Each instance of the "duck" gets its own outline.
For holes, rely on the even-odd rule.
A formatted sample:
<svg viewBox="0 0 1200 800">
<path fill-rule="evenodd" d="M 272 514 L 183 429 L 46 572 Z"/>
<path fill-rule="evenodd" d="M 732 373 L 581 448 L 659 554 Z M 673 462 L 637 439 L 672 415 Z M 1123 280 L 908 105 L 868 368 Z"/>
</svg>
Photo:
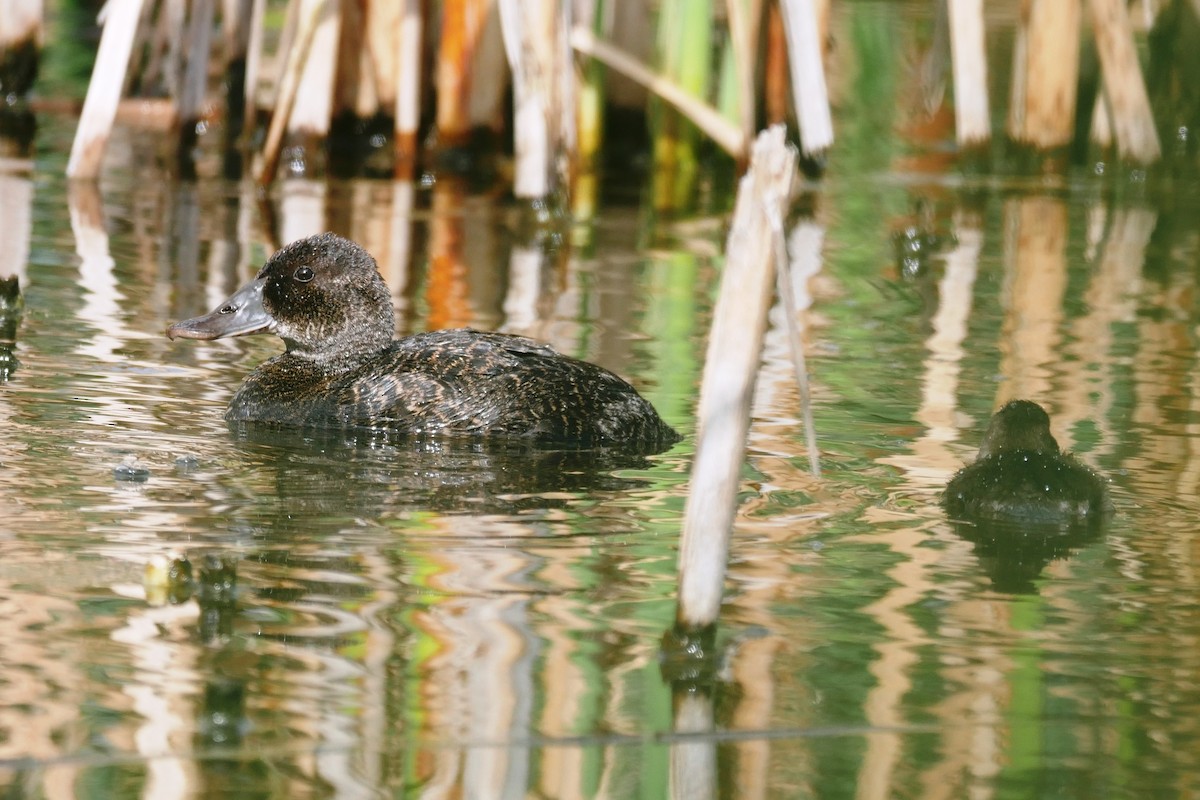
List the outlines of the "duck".
<svg viewBox="0 0 1200 800">
<path fill-rule="evenodd" d="M 1089 525 L 1102 519 L 1111 511 L 1106 479 L 1073 456 L 1061 450 L 1050 430 L 1050 417 L 1037 402 L 1019 399 L 1008 402 L 993 415 L 985 432 L 975 461 L 958 471 L 948 483 L 942 497 L 943 506 L 951 518 L 970 521 L 1022 523 L 1057 526 Z"/>
<path fill-rule="evenodd" d="M 278 335 L 286 349 L 252 370 L 231 398 L 224 418 L 230 423 L 253 423 L 306 428 L 372 428 L 407 436 L 508 437 L 529 441 L 590 446 L 629 445 L 652 450 L 663 450 L 681 438 L 628 382 L 596 364 L 563 355 L 546 345 L 522 336 L 468 329 L 438 330 L 394 338 L 395 319 L 390 294 L 371 255 L 359 244 L 330 232 L 289 243 L 269 257 L 256 276 L 207 314 L 171 324 L 165 332 L 169 338 L 209 340 L 263 333 Z"/>
</svg>

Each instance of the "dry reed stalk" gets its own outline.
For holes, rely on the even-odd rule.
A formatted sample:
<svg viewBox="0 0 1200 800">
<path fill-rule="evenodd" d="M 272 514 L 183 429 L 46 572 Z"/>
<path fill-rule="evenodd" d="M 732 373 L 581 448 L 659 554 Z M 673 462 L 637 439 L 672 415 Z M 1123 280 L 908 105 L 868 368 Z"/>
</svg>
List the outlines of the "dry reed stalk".
<svg viewBox="0 0 1200 800">
<path fill-rule="evenodd" d="M 1157 161 L 1161 155 L 1161 149 L 1133 38 L 1133 33 L 1127 10 L 1122 0 L 1089 0 L 1096 43 L 1103 74 L 1104 91 L 1111 109 L 1113 125 L 1119 155 L 1139 163 L 1148 164 Z"/>
<path fill-rule="evenodd" d="M 267 133 L 257 177 L 258 183 L 265 185 L 273 181 L 277 167 L 285 130 L 290 119 L 300 82 L 300 76 L 313 43 L 315 33 L 328 6 L 325 0 L 299 0 L 299 6 L 293 6 L 299 16 L 296 32 L 287 53 L 286 64 L 276 90 L 276 98 Z"/>
<path fill-rule="evenodd" d="M 1063 147 L 1069 144 L 1073 135 L 1079 64 L 1079 34 L 1080 12 L 1079 0 L 1032 0 L 1024 5 L 1018 36 L 1008 130 L 1012 140 L 1046 150 Z"/>
<path fill-rule="evenodd" d="M 142 7 L 142 0 L 111 0 L 105 7 L 104 27 L 87 94 L 66 170 L 67 177 L 74 179 L 95 179 L 98 175 L 118 105 Z"/>
<path fill-rule="evenodd" d="M 772 125 L 786 122 L 788 117 L 788 98 L 789 88 L 786 39 L 783 29 L 782 18 L 777 4 L 769 3 L 767 9 L 767 17 L 765 26 L 764 87 L 764 105 L 767 123 Z"/>
<path fill-rule="evenodd" d="M 734 158 L 744 157 L 746 141 L 739 127 L 723 117 L 710 106 L 697 99 L 673 82 L 658 76 L 638 60 L 615 46 L 599 40 L 590 30 L 577 26 L 572 29 L 570 41 L 576 51 L 595 58 L 639 84 L 669 103 Z"/>
<path fill-rule="evenodd" d="M 288 122 L 288 135 L 306 143 L 323 140 L 329 132 L 337 63 L 337 46 L 340 36 L 341 18 L 340 3 L 335 0 L 308 0 L 320 8 L 316 26 L 312 36 L 311 44 L 300 75 L 296 98 Z"/>
<path fill-rule="evenodd" d="M 453 147 L 465 145 L 471 131 L 470 99 L 472 86 L 472 69 L 476 59 L 476 50 L 479 45 L 492 4 L 491 0 L 445 0 L 442 5 L 442 30 L 438 49 L 435 75 L 437 98 L 436 124 L 440 145 Z"/>
<path fill-rule="evenodd" d="M 822 55 L 823 51 L 816 5 L 813 0 L 780 0 L 784 31 L 787 39 L 792 89 L 803 153 L 810 158 L 819 158 L 833 144 L 834 136 Z"/>
<path fill-rule="evenodd" d="M 423 45 L 424 13 L 422 0 L 404 0 L 398 40 L 395 119 L 395 177 L 403 179 L 411 178 L 415 171 L 417 160 L 417 139 L 419 127 L 421 106 L 421 71 L 423 63 Z"/>
<path fill-rule="evenodd" d="M 193 0 L 186 35 L 187 44 L 184 76 L 177 102 L 176 119 L 180 128 L 181 144 L 190 144 L 195 137 L 195 127 L 201 116 L 207 87 L 208 68 L 211 36 L 214 19 L 214 9 L 212 0 Z"/>
<path fill-rule="evenodd" d="M 680 549 L 680 583 L 676 622 L 679 629 L 697 631 L 715 624 L 719 612 L 731 531 L 736 511 L 740 471 L 744 459 L 750 409 L 772 294 L 775 265 L 769 216 L 783 217 L 796 169 L 797 153 L 786 144 L 784 126 L 775 126 L 759 134 L 753 146 L 749 169 L 740 181 L 726 252 L 726 260 L 711 328 L 700 395 L 696 447 Z"/>
<path fill-rule="evenodd" d="M 363 50 L 364 58 L 370 67 L 369 75 L 374 91 L 375 103 L 369 108 L 359 108 L 359 117 L 372 116 L 382 110 L 391 111 L 396 104 L 398 73 L 398 62 L 402 56 L 399 44 L 401 25 L 405 15 L 405 4 L 394 0 L 367 0 L 365 23 L 365 46 Z"/>
<path fill-rule="evenodd" d="M 557 97 L 555 44 L 556 34 L 556 0 L 539 0 L 535 2 L 516 0 L 498 0 L 505 46 L 513 82 L 515 171 L 514 178 L 514 196 L 524 199 L 546 198 L 555 188 L 555 161 L 558 137 L 558 131 L 552 120 L 556 119 Z"/>
<path fill-rule="evenodd" d="M 363 119 L 372 117 L 379 104 L 373 73 L 370 48 L 368 40 L 369 30 L 367 22 L 368 2 L 350 2 L 341 4 L 342 17 L 336 51 L 336 78 L 333 84 L 332 114 L 336 117 L 348 116 Z"/>
<path fill-rule="evenodd" d="M 731 45 L 733 50 L 738 102 L 738 122 L 746 141 L 750 141 L 754 133 L 757 118 L 755 78 L 759 36 L 762 16 L 762 0 L 726 0 Z"/>
<path fill-rule="evenodd" d="M 987 142 L 991 135 L 983 11 L 983 0 L 948 0 L 953 70 L 956 128 L 957 140 L 960 146 L 971 146 Z"/>
</svg>

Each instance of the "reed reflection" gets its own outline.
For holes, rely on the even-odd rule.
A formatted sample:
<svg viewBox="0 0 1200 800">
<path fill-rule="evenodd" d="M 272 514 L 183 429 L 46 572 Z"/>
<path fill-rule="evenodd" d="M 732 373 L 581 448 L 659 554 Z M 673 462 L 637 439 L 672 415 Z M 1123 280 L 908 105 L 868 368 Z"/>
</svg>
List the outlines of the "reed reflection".
<svg viewBox="0 0 1200 800">
<path fill-rule="evenodd" d="M 542 779 L 527 742 L 558 720 L 574 720 L 586 677 L 574 674 L 579 642 L 547 645 L 545 626 L 534 622 L 550 613 L 570 619 L 583 611 L 559 595 L 571 577 L 554 575 L 563 544 L 537 545 L 544 536 L 567 533 L 553 513 L 569 509 L 574 499 L 632 490 L 640 482 L 619 477 L 618 470 L 647 468 L 643 456 L 603 451 L 540 451 L 521 444 L 390 440 L 374 433 L 315 436 L 310 432 L 289 437 L 278 431 L 239 429 L 235 439 L 248 458 L 274 473 L 278 513 L 258 523 L 253 538 L 269 543 L 269 560 L 290 575 L 291 592 L 246 583 L 249 592 L 283 608 L 300 608 L 320 601 L 303 589 L 302 574 L 317 567 L 311 556 L 345 535 L 345 519 L 378 520 L 398 538 L 372 586 L 394 588 L 392 608 L 372 601 L 367 631 L 388 632 L 362 659 L 383 671 L 366 674 L 362 685 L 378 695 L 356 698 L 357 707 L 389 709 L 383 719 L 354 719 L 365 761 L 392 759 L 410 738 L 466 745 L 432 750 L 433 758 L 419 761 L 409 779 L 431 791 L 456 786 L 469 791 L 501 786 L 517 796 Z M 359 572 L 372 559 L 367 548 L 351 548 L 354 565 L 327 563 L 320 569 Z M 403 708 L 388 703 L 387 697 L 412 697 Z M 563 692 L 548 691 L 560 680 L 575 689 Z"/>
</svg>

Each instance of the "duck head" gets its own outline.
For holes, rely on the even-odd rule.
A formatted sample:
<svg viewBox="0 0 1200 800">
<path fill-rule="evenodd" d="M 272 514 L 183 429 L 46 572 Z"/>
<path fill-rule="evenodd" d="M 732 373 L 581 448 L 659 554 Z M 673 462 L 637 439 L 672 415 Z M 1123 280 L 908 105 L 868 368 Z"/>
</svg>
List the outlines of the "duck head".
<svg viewBox="0 0 1200 800">
<path fill-rule="evenodd" d="M 1015 400 L 1009 402 L 994 414 L 983 437 L 978 456 L 981 459 L 1004 452 L 1021 450 L 1049 454 L 1058 454 L 1059 447 L 1050 430 L 1050 420 L 1044 409 L 1036 403 L 1028 400 Z"/>
<path fill-rule="evenodd" d="M 211 313 L 172 324 L 166 331 L 168 337 L 209 340 L 267 332 L 273 333 L 283 339 L 289 353 L 318 360 L 347 359 L 376 352 L 392 343 L 394 318 L 390 296 L 373 259 L 360 245 L 329 232 L 290 243 L 270 257 L 254 279 L 241 287 Z"/>
</svg>

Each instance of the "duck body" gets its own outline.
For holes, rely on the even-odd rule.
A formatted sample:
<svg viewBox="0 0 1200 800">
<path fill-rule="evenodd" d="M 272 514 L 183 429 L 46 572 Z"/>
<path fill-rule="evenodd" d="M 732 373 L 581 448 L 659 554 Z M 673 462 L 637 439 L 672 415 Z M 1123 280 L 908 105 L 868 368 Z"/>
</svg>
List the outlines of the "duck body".
<svg viewBox="0 0 1200 800">
<path fill-rule="evenodd" d="M 519 336 L 462 329 L 423 333 L 392 340 L 394 321 L 390 296 L 369 254 L 356 244 L 329 233 L 289 244 L 270 258 L 254 280 L 242 287 L 212 313 L 171 325 L 168 336 L 207 339 L 270 331 L 284 339 L 287 350 L 265 362 L 246 378 L 229 403 L 226 420 L 321 428 L 356 427 L 386 429 L 399 434 L 518 438 L 583 445 L 637 445 L 644 448 L 664 448 L 680 438 L 630 384 L 600 366 L 559 354 L 550 347 Z"/>
<path fill-rule="evenodd" d="M 959 519 L 1057 525 L 1089 524 L 1100 519 L 1111 510 L 1105 479 L 1073 456 L 1062 452 L 1050 431 L 1049 418 L 1040 406 L 1030 401 L 1016 400 L 1007 404 L 994 415 L 986 432 L 976 461 L 960 470 L 949 482 L 942 498 L 944 507 L 951 517 Z"/>
<path fill-rule="evenodd" d="M 506 436 L 579 443 L 672 442 L 678 438 L 634 388 L 614 374 L 591 363 L 561 355 L 549 347 L 523 337 L 461 329 L 416 334 L 395 341 L 366 360 L 347 369 L 325 365 L 287 353 L 271 358 L 248 376 L 231 400 L 225 419 L 317 427 L 376 427 L 413 435 Z"/>
</svg>

